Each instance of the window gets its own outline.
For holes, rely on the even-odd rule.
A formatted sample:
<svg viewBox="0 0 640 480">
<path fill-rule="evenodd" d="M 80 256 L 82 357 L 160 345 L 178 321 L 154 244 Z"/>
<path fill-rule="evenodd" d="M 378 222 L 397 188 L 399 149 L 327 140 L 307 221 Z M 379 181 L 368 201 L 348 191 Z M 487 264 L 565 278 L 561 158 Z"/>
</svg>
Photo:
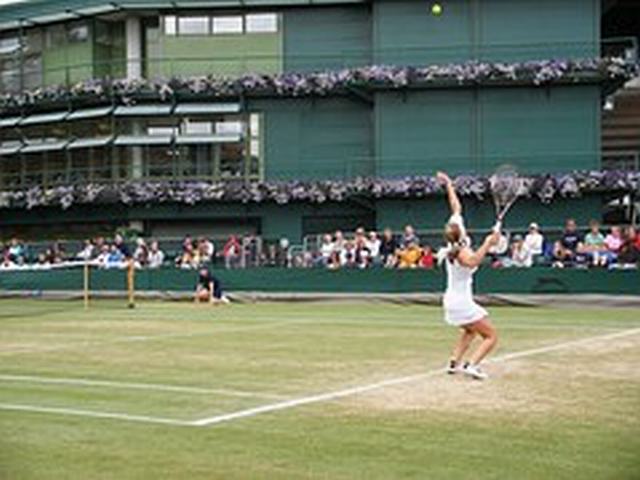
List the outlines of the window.
<svg viewBox="0 0 640 480">
<path fill-rule="evenodd" d="M 262 173 L 261 164 L 262 153 L 261 134 L 261 115 L 253 112 L 250 116 L 249 127 L 250 140 L 249 141 L 249 175 L 254 178 L 260 178 Z"/>
<path fill-rule="evenodd" d="M 267 13 L 263 14 L 251 14 L 246 16 L 246 31 L 249 33 L 274 33 L 278 31 L 278 18 L 277 14 L 271 13 Z"/>
<path fill-rule="evenodd" d="M 227 16 L 223 17 L 213 17 L 213 34 L 234 34 L 243 33 L 243 17 L 239 16 Z"/>
<path fill-rule="evenodd" d="M 220 176 L 223 178 L 241 178 L 244 174 L 244 167 L 245 155 L 243 145 L 239 143 L 226 143 L 220 145 L 220 158 L 219 162 Z"/>
<path fill-rule="evenodd" d="M 160 127 L 157 126 L 153 127 L 148 127 L 147 130 L 147 134 L 151 136 L 173 136 L 177 131 L 178 130 L 174 127 Z"/>
<path fill-rule="evenodd" d="M 180 35 L 209 35 L 209 17 L 201 16 L 203 17 L 183 17 L 179 18 L 178 23 L 178 31 Z"/>
<path fill-rule="evenodd" d="M 221 122 L 216 122 L 216 134 L 221 135 L 239 135 L 243 133 L 244 129 L 243 122 L 239 121 L 225 121 Z"/>
<path fill-rule="evenodd" d="M 20 41 L 18 37 L 8 37 L 0 38 L 0 56 L 11 55 L 17 53 L 20 49 Z"/>
<path fill-rule="evenodd" d="M 26 32 L 25 38 L 25 42 L 24 53 L 27 55 L 41 53 L 43 49 L 43 37 L 41 29 L 31 29 Z"/>
<path fill-rule="evenodd" d="M 46 49 L 53 49 L 65 45 L 66 41 L 66 33 L 64 25 L 58 24 L 47 27 L 46 32 Z"/>
<path fill-rule="evenodd" d="M 186 135 L 207 135 L 212 133 L 212 122 L 190 122 L 186 121 L 183 125 L 183 133 Z"/>
<path fill-rule="evenodd" d="M 67 38 L 69 43 L 79 43 L 87 41 L 89 38 L 89 26 L 85 23 L 72 23 L 74 24 L 69 24 L 67 32 Z"/>
<path fill-rule="evenodd" d="M 164 31 L 165 35 L 169 35 L 174 36 L 177 34 L 177 20 L 176 16 L 165 16 L 164 19 Z"/>
</svg>

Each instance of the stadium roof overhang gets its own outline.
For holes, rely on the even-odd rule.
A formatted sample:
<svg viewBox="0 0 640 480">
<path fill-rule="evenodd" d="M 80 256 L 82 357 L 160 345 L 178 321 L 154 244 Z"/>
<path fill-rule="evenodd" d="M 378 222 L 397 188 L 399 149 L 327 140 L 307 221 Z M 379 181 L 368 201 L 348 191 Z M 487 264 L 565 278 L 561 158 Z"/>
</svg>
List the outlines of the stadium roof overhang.
<svg viewBox="0 0 640 480">
<path fill-rule="evenodd" d="M 119 1 L 97 0 L 29 0 L 0 7 L 0 31 L 45 24 L 129 10 L 134 11 L 149 10 L 154 11 L 184 9 L 256 7 L 329 5 L 334 4 L 361 3 L 368 3 L 372 0 L 129 0 Z"/>
</svg>

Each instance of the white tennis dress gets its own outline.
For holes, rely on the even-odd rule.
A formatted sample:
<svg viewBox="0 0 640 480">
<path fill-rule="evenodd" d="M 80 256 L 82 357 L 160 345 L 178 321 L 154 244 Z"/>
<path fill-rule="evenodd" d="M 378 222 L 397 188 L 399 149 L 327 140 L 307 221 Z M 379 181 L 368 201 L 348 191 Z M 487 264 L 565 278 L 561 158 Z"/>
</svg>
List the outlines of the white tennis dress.
<svg viewBox="0 0 640 480">
<path fill-rule="evenodd" d="M 488 316 L 488 312 L 474 301 L 473 296 L 473 275 L 478 268 L 469 268 L 462 265 L 456 260 L 452 262 L 446 259 L 447 283 L 447 287 L 443 299 L 443 304 L 446 323 L 455 326 L 461 326 L 472 323 Z M 462 216 L 454 214 L 450 218 L 449 223 L 459 224 L 464 238 L 467 237 Z"/>
</svg>

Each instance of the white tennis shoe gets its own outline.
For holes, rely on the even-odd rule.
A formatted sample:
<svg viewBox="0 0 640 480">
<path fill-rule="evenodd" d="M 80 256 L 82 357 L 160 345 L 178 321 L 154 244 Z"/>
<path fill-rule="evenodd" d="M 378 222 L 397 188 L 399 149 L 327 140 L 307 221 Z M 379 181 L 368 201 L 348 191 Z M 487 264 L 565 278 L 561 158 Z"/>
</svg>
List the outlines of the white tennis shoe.
<svg viewBox="0 0 640 480">
<path fill-rule="evenodd" d="M 463 372 L 467 375 L 475 379 L 480 380 L 484 380 L 489 378 L 488 374 L 481 370 L 479 366 L 469 364 L 465 364 L 463 368 Z"/>
<path fill-rule="evenodd" d="M 448 374 L 452 375 L 457 373 L 461 371 L 461 369 L 459 365 L 454 360 L 450 360 L 447 365 L 446 372 Z"/>
</svg>

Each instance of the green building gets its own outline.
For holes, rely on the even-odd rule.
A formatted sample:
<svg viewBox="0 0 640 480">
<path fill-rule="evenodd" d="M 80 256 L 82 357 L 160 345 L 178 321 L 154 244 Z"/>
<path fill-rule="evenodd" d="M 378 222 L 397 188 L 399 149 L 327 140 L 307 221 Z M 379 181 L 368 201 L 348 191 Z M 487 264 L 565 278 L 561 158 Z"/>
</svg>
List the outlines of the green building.
<svg viewBox="0 0 640 480">
<path fill-rule="evenodd" d="M 588 75 L 540 85 L 534 81 L 456 82 L 388 88 L 384 84 L 314 95 L 211 94 L 210 90 L 184 95 L 140 89 L 118 94 L 91 80 L 126 79 L 117 85 L 163 85 L 160 79 L 179 78 L 197 86 L 197 78 L 234 78 L 253 73 L 276 76 L 288 72 L 340 71 L 375 65 L 422 67 L 426 65 L 464 65 L 471 61 L 513 63 L 560 59 L 577 61 L 601 56 L 601 18 L 606 7 L 598 0 L 441 0 L 441 12 L 424 0 L 59 0 L 34 0 L 0 7 L 0 95 L 7 99 L 26 91 L 39 93 L 12 103 L 6 100 L 0 113 L 0 191 L 28 191 L 66 186 L 126 184 L 149 181 L 185 182 L 202 181 L 231 185 L 298 180 L 348 180 L 358 177 L 393 178 L 409 175 L 431 175 L 439 168 L 457 174 L 486 174 L 503 162 L 516 163 L 522 172 L 539 173 L 602 168 L 601 124 L 603 97 L 602 78 Z M 0 237 L 12 234 L 82 236 L 129 223 L 149 234 L 256 232 L 270 239 L 285 236 L 297 243 L 304 235 L 335 229 L 399 227 L 409 222 L 420 228 L 438 227 L 444 220 L 444 201 L 435 197 L 404 199 L 382 198 L 319 202 L 292 201 L 286 204 L 211 200 L 195 202 L 101 202 L 28 208 L 0 207 Z M 603 196 L 590 196 L 543 205 L 536 200 L 522 202 L 511 221 L 515 227 L 533 221 L 556 226 L 569 214 L 583 222 L 602 215 Z M 471 225 L 487 225 L 493 211 L 488 202 L 468 201 Z"/>
</svg>

